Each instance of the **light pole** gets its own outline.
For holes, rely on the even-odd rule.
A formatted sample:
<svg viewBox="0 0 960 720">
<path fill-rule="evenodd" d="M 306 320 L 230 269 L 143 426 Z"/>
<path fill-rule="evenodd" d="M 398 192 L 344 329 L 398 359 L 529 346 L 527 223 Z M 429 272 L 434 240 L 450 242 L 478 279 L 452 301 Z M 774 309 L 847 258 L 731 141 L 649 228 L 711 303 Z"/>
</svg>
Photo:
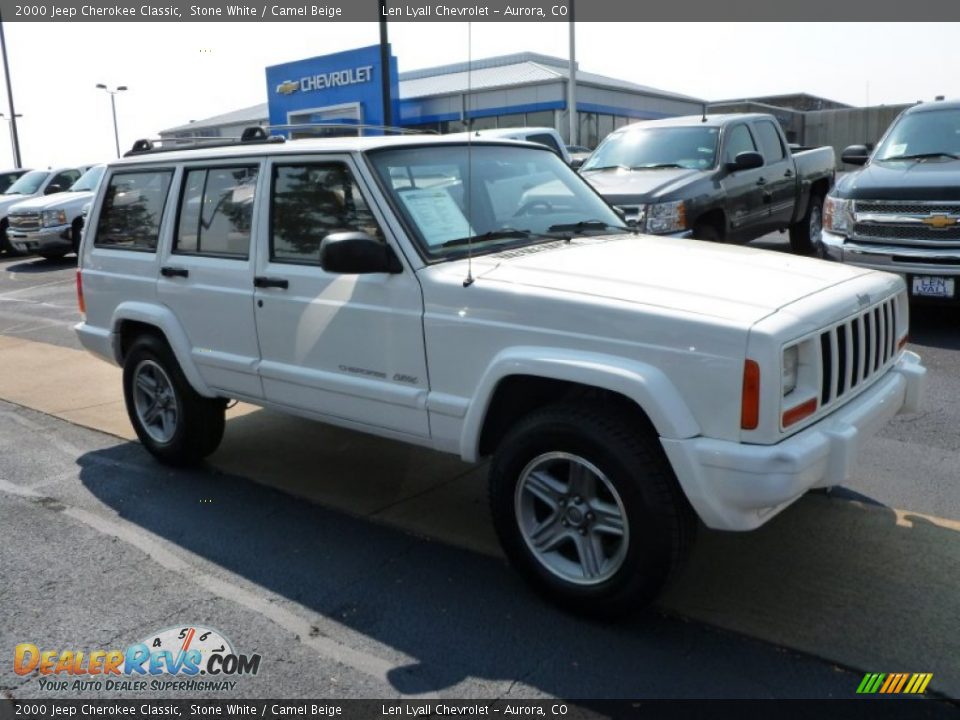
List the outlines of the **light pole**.
<svg viewBox="0 0 960 720">
<path fill-rule="evenodd" d="M 11 118 L 7 118 L 4 113 L 0 113 L 0 118 L 6 119 L 8 123 L 8 128 L 11 140 L 11 148 L 13 155 L 14 164 L 18 168 L 20 167 L 18 153 L 16 145 L 16 139 L 14 134 L 13 125 L 15 118 L 21 118 L 22 114 L 18 113 L 14 114 Z"/>
<path fill-rule="evenodd" d="M 113 126 L 115 137 L 116 154 L 118 159 L 120 157 L 120 153 L 118 133 L 116 113 L 115 98 L 117 93 L 128 90 L 127 86 L 117 86 L 114 90 L 110 90 L 106 84 L 97 84 L 96 88 L 105 90 L 111 96 L 111 102 L 113 121 Z"/>
</svg>

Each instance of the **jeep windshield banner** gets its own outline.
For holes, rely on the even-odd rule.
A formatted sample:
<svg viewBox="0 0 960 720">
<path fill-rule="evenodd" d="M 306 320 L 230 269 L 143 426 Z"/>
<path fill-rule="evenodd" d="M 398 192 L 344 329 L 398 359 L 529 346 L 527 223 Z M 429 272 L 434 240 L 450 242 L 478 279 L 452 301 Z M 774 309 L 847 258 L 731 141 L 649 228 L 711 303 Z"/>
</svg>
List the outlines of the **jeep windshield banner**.
<svg viewBox="0 0 960 720">
<path fill-rule="evenodd" d="M 249 22 L 325 22 L 348 21 L 428 22 L 433 21 L 509 22 L 708 21 L 843 21 L 861 23 L 866 17 L 872 21 L 939 21 L 960 19 L 960 4 L 952 0 L 919 0 L 909 3 L 892 0 L 810 0 L 804 3 L 771 3 L 766 0 L 740 0 L 735 3 L 719 3 L 712 0 L 676 0 L 670 3 L 628 2 L 621 0 L 593 0 L 577 3 L 571 0 L 385 0 L 277 0 L 228 2 L 224 0 L 161 0 L 151 3 L 116 0 L 39 0 L 28 3 L 0 0 L 3 21 L 56 22 L 150 21 L 173 22 L 191 21 L 210 22 L 238 21 Z"/>
</svg>

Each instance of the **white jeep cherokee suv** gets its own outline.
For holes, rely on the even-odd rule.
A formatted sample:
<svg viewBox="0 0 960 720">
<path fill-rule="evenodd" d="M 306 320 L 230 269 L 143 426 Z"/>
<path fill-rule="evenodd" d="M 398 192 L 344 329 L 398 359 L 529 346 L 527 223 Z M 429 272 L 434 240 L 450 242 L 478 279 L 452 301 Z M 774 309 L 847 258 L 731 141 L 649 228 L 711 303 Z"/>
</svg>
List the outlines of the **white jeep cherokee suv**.
<svg viewBox="0 0 960 720">
<path fill-rule="evenodd" d="M 121 366 L 128 415 L 145 447 L 164 463 L 197 462 L 218 448 L 228 399 L 236 399 L 458 455 L 468 463 L 491 456 L 489 479 L 493 520 L 508 557 L 538 589 L 569 608 L 606 615 L 627 611 L 653 599 L 683 554 L 699 519 L 714 529 L 747 530 L 758 527 L 812 488 L 837 485 L 848 476 L 864 443 L 893 415 L 918 408 L 925 371 L 916 354 L 905 350 L 909 304 L 899 276 L 768 251 L 630 233 L 615 212 L 553 152 L 535 144 L 475 139 L 363 137 L 239 144 L 169 152 L 142 149 L 108 167 L 92 207 L 81 250 L 77 285 L 86 315 L 76 332 L 89 351 Z"/>
</svg>

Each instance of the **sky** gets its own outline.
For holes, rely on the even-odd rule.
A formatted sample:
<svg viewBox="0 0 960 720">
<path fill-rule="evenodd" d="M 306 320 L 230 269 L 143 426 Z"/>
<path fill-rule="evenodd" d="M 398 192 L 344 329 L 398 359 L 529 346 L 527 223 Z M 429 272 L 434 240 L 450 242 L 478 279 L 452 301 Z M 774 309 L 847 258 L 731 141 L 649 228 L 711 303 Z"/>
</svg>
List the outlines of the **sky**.
<svg viewBox="0 0 960 720">
<path fill-rule="evenodd" d="M 140 137 L 157 137 L 160 130 L 266 101 L 265 66 L 379 43 L 378 23 L 40 23 L 6 22 L 4 26 L 24 166 L 38 168 L 109 161 L 115 154 L 110 98 L 96 83 L 130 88 L 116 97 L 121 153 Z M 897 23 L 577 23 L 576 56 L 581 69 L 710 100 L 804 91 L 854 105 L 896 104 L 959 95 L 960 42 L 935 42 L 933 37 L 957 38 L 960 23 L 921 24 Z M 566 23 L 404 23 L 390 24 L 389 37 L 401 71 L 530 50 L 567 58 L 570 32 Z M 13 167 L 9 134 L 0 122 L 0 168 Z M 0 91 L 0 113 L 10 116 L 5 94 Z"/>
</svg>

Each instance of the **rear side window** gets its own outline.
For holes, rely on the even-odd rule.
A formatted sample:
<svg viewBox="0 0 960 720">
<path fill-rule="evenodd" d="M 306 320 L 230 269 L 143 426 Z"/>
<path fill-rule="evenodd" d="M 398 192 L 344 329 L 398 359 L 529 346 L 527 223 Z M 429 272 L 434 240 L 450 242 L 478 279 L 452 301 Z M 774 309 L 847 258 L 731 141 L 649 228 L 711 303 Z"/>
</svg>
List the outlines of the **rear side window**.
<svg viewBox="0 0 960 720">
<path fill-rule="evenodd" d="M 172 175 L 172 170 L 150 170 L 151 171 L 117 173 L 112 176 L 106 189 L 97 227 L 95 247 L 155 252 L 159 235 L 160 224 Z"/>
<path fill-rule="evenodd" d="M 767 162 L 776 162 L 785 158 L 785 152 L 776 128 L 770 121 L 758 121 L 755 126 L 764 157 Z"/>
<path fill-rule="evenodd" d="M 249 258 L 252 214 L 258 171 L 257 166 L 241 166 L 188 170 L 183 185 L 177 235 L 174 241 L 174 253 L 192 254 L 241 259 Z"/>
<path fill-rule="evenodd" d="M 313 164 L 279 165 L 274 167 L 271 206 L 271 260 L 282 262 L 319 264 L 319 249 L 323 238 L 332 233 L 356 231 L 363 232 L 383 242 L 383 233 L 346 165 L 339 162 Z"/>
</svg>

